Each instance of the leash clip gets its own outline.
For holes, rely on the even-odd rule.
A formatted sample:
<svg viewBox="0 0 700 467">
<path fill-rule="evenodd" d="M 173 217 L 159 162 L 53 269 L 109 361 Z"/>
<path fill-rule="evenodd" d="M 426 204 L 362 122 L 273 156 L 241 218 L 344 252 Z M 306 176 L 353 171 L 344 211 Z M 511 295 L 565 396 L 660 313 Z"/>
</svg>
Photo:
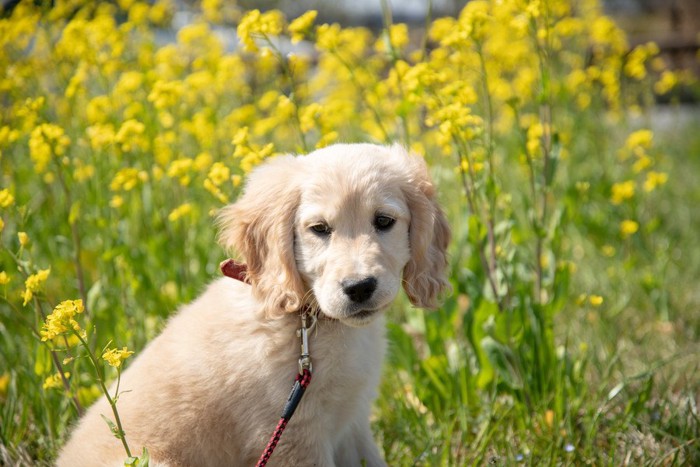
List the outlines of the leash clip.
<svg viewBox="0 0 700 467">
<path fill-rule="evenodd" d="M 312 364 L 310 356 L 308 338 L 309 332 L 315 327 L 317 319 L 316 315 L 303 312 L 301 315 L 301 328 L 297 330 L 297 335 L 301 341 L 301 354 L 298 361 L 299 369 L 299 374 L 303 376 L 304 370 L 312 371 Z M 312 321 L 310 326 L 307 326 L 307 319 L 311 317 Z"/>
</svg>

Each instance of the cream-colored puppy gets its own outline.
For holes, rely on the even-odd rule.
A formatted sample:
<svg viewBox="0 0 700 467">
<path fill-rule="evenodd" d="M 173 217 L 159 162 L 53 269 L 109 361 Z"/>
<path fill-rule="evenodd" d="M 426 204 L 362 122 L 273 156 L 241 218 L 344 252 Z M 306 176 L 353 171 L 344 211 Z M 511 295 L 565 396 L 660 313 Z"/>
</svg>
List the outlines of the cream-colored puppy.
<svg viewBox="0 0 700 467">
<path fill-rule="evenodd" d="M 122 375 L 118 408 L 130 448 L 136 453 L 147 447 L 154 465 L 187 466 L 221 466 L 254 465 L 268 442 L 297 373 L 299 312 L 304 304 L 319 312 L 318 324 L 309 337 L 314 377 L 271 459 L 269 465 L 334 466 L 384 465 L 370 432 L 369 415 L 379 381 L 385 347 L 383 310 L 393 301 L 401 285 L 414 305 L 431 308 L 448 285 L 445 277 L 446 249 L 450 234 L 423 160 L 398 147 L 357 144 L 331 146 L 301 157 L 284 156 L 271 159 L 252 172 L 241 199 L 220 212 L 221 244 L 242 254 L 249 268 L 246 283 L 225 277 L 213 282 L 203 294 L 173 317 L 161 335 L 146 347 Z M 112 416 L 104 397 L 90 408 L 74 430 L 58 460 L 58 466 L 122 466 L 125 455 L 122 445 L 110 432 L 100 415 Z"/>
</svg>

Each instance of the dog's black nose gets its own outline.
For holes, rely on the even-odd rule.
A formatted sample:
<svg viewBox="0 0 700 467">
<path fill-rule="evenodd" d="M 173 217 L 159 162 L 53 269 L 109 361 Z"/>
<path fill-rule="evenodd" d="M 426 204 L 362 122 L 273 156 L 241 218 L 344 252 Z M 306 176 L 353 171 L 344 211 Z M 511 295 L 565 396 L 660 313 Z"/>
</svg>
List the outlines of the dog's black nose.
<svg viewBox="0 0 700 467">
<path fill-rule="evenodd" d="M 377 279 L 371 276 L 360 280 L 353 280 L 347 279 L 342 281 L 341 285 L 345 294 L 354 302 L 361 303 L 369 299 L 377 287 Z"/>
</svg>

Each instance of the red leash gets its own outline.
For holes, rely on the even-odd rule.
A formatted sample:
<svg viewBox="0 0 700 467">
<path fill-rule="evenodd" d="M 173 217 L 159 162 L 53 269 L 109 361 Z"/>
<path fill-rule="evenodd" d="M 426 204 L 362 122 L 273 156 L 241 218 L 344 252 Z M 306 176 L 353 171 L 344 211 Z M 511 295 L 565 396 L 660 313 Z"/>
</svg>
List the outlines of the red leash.
<svg viewBox="0 0 700 467">
<path fill-rule="evenodd" d="M 303 396 L 306 389 L 310 383 L 312 374 L 312 366 L 309 352 L 308 337 L 308 332 L 316 325 L 316 316 L 311 316 L 312 321 L 311 326 L 307 326 L 307 320 L 309 316 L 308 310 L 302 308 L 301 317 L 301 328 L 296 331 L 301 340 L 301 354 L 299 360 L 299 372 L 296 377 L 295 381 L 280 419 L 266 447 L 256 465 L 256 467 L 264 467 L 267 463 L 272 455 L 287 425 L 294 413 Z M 228 259 L 220 264 L 220 268 L 223 274 L 227 276 L 242 282 L 246 282 L 247 269 L 245 264 L 238 263 L 231 259 Z"/>
<path fill-rule="evenodd" d="M 282 415 L 274 432 L 266 447 L 256 465 L 256 467 L 264 467 L 269 460 L 281 437 L 283 432 L 286 427 L 311 380 L 311 373 L 309 369 L 304 369 L 302 374 L 297 374 L 295 382 Z"/>
</svg>

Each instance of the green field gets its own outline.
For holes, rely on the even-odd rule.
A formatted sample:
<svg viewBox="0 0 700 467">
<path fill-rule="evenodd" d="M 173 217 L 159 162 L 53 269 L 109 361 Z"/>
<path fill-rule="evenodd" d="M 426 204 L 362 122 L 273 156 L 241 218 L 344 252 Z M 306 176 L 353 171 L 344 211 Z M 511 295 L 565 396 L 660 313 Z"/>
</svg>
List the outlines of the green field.
<svg viewBox="0 0 700 467">
<path fill-rule="evenodd" d="M 49 465 L 81 412 L 131 359 L 105 350 L 126 348 L 137 355 L 180 305 L 193 299 L 218 273 L 218 263 L 229 255 L 217 245 L 213 215 L 238 195 L 247 173 L 265 158 L 288 152 L 303 154 L 335 142 L 399 142 L 426 157 L 453 229 L 450 274 L 453 292 L 438 311 L 414 310 L 403 296 L 389 312 L 389 360 L 372 420 L 377 440 L 389 465 L 700 465 L 700 248 L 696 247 L 700 223 L 700 111 L 678 104 L 678 95 L 699 95 L 697 79 L 682 70 L 671 70 L 654 43 L 630 49 L 624 34 L 594 0 L 470 1 L 458 18 L 429 18 L 423 29 L 387 21 L 382 31 L 324 23 L 311 12 L 294 21 L 277 11 L 245 12 L 224 2 L 204 1 L 195 21 L 167 40 L 174 7 L 170 3 L 57 1 L 51 8 L 24 1 L 0 17 L 0 465 Z M 237 31 L 241 47 L 223 41 Z"/>
</svg>

